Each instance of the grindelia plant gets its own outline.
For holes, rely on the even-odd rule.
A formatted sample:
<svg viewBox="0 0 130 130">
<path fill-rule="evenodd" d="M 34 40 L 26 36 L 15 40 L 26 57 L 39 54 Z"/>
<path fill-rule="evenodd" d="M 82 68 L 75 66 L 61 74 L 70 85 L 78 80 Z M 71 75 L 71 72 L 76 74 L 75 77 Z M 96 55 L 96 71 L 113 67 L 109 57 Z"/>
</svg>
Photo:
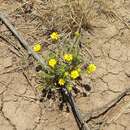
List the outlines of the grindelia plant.
<svg viewBox="0 0 130 130">
<path fill-rule="evenodd" d="M 40 84 L 41 82 L 40 89 L 43 93 L 43 97 L 52 98 L 54 99 L 58 96 L 56 95 L 60 95 L 60 98 L 63 97 L 62 94 L 63 91 L 68 91 L 66 92 L 71 93 L 74 89 L 75 91 L 75 83 L 80 79 L 82 74 L 84 73 L 89 74 L 93 73 L 96 69 L 96 66 L 93 64 L 89 64 L 85 67 L 84 68 L 84 64 L 86 64 L 82 55 L 82 52 L 80 51 L 80 47 L 78 43 L 80 42 L 80 34 L 81 33 L 77 32 L 75 34 L 75 40 L 69 38 L 67 39 L 62 38 L 62 40 L 55 44 L 57 46 L 53 49 L 51 49 L 47 51 L 47 54 L 44 58 L 48 67 L 47 71 L 42 70 L 38 72 L 38 73 L 40 77 Z M 54 40 L 56 41 L 60 40 L 60 37 L 58 33 L 57 32 L 53 32 L 50 36 L 51 40 L 52 38 L 52 43 Z M 37 45 L 38 46 L 34 47 L 35 50 L 33 51 L 39 51 L 39 46 Z M 38 47 L 38 49 L 35 48 Z"/>
</svg>

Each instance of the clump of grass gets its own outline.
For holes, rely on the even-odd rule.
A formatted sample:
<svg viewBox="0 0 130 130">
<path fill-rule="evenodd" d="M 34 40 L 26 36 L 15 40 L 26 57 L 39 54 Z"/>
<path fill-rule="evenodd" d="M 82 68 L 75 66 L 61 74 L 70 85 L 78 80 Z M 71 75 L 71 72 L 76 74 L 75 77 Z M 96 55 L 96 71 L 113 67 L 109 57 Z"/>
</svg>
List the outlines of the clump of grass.
<svg viewBox="0 0 130 130">
<path fill-rule="evenodd" d="M 82 22 L 81 27 L 86 30 L 88 30 L 88 31 L 92 29 L 92 25 L 90 23 L 90 19 L 91 21 L 92 17 L 94 17 L 93 11 L 93 7 L 94 1 L 92 0 L 84 1 L 86 0 L 77 0 L 79 1 L 75 0 L 71 0 L 68 2 L 70 2 L 69 6 L 70 10 L 70 21 L 73 21 L 74 24 L 78 26 L 79 25 L 80 25 L 81 20 Z"/>
<path fill-rule="evenodd" d="M 60 32 L 75 32 L 79 26 L 80 24 L 83 29 L 88 30 L 90 31 L 92 28 L 92 26 L 90 22 L 91 20 L 95 15 L 93 11 L 93 8 L 94 0 L 87 0 L 89 1 L 81 0 L 65 0 L 67 1 L 60 0 L 56 0 L 54 1 L 50 1 L 46 2 L 46 4 L 43 3 L 35 4 L 34 10 L 35 8 L 35 16 L 37 16 L 40 20 L 41 18 L 41 23 L 45 25 L 45 26 L 51 30 L 56 30 Z M 42 7 L 44 6 L 45 8 Z"/>
</svg>

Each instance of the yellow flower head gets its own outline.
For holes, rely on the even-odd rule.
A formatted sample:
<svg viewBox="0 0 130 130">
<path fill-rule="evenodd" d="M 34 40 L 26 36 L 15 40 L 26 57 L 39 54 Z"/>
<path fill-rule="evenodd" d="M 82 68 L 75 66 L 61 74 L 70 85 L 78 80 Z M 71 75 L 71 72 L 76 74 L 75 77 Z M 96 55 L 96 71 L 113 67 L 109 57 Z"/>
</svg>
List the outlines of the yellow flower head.
<svg viewBox="0 0 130 130">
<path fill-rule="evenodd" d="M 50 59 L 48 63 L 50 67 L 54 68 L 55 67 L 57 63 L 56 59 Z"/>
<path fill-rule="evenodd" d="M 71 62 L 73 59 L 73 55 L 71 54 L 65 54 L 64 56 L 64 60 L 68 62 Z"/>
<path fill-rule="evenodd" d="M 52 40 L 53 41 L 57 41 L 60 37 L 58 33 L 59 32 L 53 32 L 50 36 Z"/>
<path fill-rule="evenodd" d="M 33 47 L 34 52 L 38 52 L 41 51 L 42 47 L 40 43 L 36 43 Z"/>
<path fill-rule="evenodd" d="M 67 85 L 67 89 L 69 93 L 70 92 L 72 91 L 72 87 L 74 86 L 70 85 Z"/>
<path fill-rule="evenodd" d="M 74 33 L 76 37 L 80 37 L 80 33 L 77 31 Z"/>
<path fill-rule="evenodd" d="M 61 78 L 62 79 L 59 79 L 58 83 L 60 86 L 64 86 L 65 82 L 65 80 Z"/>
<path fill-rule="evenodd" d="M 89 64 L 87 68 L 87 73 L 90 74 L 96 71 L 96 65 L 94 64 Z"/>
<path fill-rule="evenodd" d="M 73 70 L 73 72 L 72 70 L 70 75 L 72 79 L 75 79 L 79 77 L 79 72 L 77 70 Z"/>
</svg>

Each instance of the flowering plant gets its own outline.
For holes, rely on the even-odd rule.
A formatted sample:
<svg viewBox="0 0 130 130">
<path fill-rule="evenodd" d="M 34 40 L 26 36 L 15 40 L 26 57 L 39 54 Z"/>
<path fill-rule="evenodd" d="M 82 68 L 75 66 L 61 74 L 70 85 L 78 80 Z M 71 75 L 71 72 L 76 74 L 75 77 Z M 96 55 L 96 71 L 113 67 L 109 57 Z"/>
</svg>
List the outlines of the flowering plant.
<svg viewBox="0 0 130 130">
<path fill-rule="evenodd" d="M 47 64 L 48 68 L 46 71 L 40 71 L 39 73 L 40 77 L 40 81 L 42 86 L 40 86 L 40 91 L 41 89 L 43 93 L 44 94 L 42 95 L 47 97 L 51 95 L 51 97 L 53 96 L 54 98 L 57 93 L 57 91 L 60 92 L 66 90 L 69 92 L 73 92 L 71 91 L 75 90 L 75 82 L 79 81 L 80 78 L 81 80 L 81 75 L 84 73 L 89 74 L 93 73 L 96 69 L 96 66 L 93 64 L 89 64 L 85 67 L 84 68 L 84 64 L 86 64 L 83 59 L 82 54 L 80 51 L 80 47 L 78 43 L 79 43 L 80 37 L 80 33 L 76 32 L 75 34 L 75 38 L 74 40 L 70 39 L 69 40 L 67 39 L 60 41 L 55 48 L 53 48 L 48 51 L 47 50 L 47 55 L 44 57 L 46 61 L 46 66 Z M 51 38 L 53 43 L 54 39 L 55 37 L 55 40 L 60 40 L 59 37 L 58 33 L 55 32 L 50 35 Z M 58 39 L 56 38 L 57 36 L 58 38 Z"/>
</svg>

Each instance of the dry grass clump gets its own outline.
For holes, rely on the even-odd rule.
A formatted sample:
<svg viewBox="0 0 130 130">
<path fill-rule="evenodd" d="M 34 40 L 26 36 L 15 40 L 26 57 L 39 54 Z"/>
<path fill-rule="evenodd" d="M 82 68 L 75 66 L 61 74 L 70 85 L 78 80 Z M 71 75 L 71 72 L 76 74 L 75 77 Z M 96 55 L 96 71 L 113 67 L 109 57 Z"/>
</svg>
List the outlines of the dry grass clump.
<svg viewBox="0 0 130 130">
<path fill-rule="evenodd" d="M 31 28 L 30 31 L 29 30 L 25 30 L 26 29 L 20 26 L 24 25 L 20 23 L 18 27 L 18 28 L 23 29 L 23 31 L 25 34 L 24 30 L 29 32 L 30 32 L 30 37 L 31 36 L 37 36 L 35 35 L 42 36 L 43 36 L 43 34 L 49 31 L 56 31 L 64 33 L 73 32 L 74 32 L 78 29 L 83 28 L 84 30 L 91 31 L 93 28 L 93 26 L 91 22 L 92 21 L 96 18 L 100 11 L 102 6 L 103 8 L 104 6 L 104 0 L 52 0 L 54 1 L 50 0 L 48 1 L 46 0 L 21 0 L 17 1 L 17 7 L 14 7 L 9 14 L 14 16 L 18 19 L 17 20 L 22 17 L 25 21 L 26 22 L 21 22 L 29 25 L 26 26 L 30 27 L 31 25 Z M 32 26 L 34 27 L 33 29 Z"/>
<path fill-rule="evenodd" d="M 46 2 L 46 4 L 41 2 L 42 3 L 36 3 L 34 6 L 35 11 L 33 13 L 40 18 L 46 27 L 52 29 L 52 30 L 68 32 L 75 32 L 78 28 L 82 28 L 86 30 L 90 30 L 92 27 L 90 23 L 90 21 L 94 18 L 96 14 L 94 11 L 94 0 L 65 0 L 67 1 L 59 0 L 54 0 L 52 1 Z"/>
<path fill-rule="evenodd" d="M 105 14 L 108 18 L 109 10 L 109 8 L 113 8 L 110 6 L 113 5 L 111 0 L 110 1 L 104 0 L 48 0 L 18 0 L 20 1 L 16 1 L 16 5 L 13 7 L 7 4 L 8 5 L 5 4 L 7 10 L 10 6 L 12 9 L 9 13 L 9 14 L 13 14 L 14 16 L 18 18 L 22 16 L 26 18 L 24 19 L 33 26 L 33 24 L 35 24 L 34 26 L 35 28 L 33 32 L 36 32 L 36 29 L 41 31 L 41 33 L 43 32 L 48 28 L 53 31 L 64 32 L 75 32 L 77 29 L 82 28 L 85 30 L 90 31 L 93 27 L 91 21 L 95 21 L 94 20 L 97 16 L 101 14 Z"/>
</svg>

